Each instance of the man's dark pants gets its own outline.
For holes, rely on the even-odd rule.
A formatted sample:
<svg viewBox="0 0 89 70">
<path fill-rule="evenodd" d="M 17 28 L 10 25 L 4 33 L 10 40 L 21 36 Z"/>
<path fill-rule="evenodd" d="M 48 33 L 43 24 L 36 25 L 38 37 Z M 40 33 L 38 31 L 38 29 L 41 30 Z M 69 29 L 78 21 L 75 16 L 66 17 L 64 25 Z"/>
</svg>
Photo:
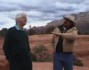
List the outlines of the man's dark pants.
<svg viewBox="0 0 89 70">
<path fill-rule="evenodd" d="M 67 54 L 62 52 L 60 53 L 54 53 L 53 68 L 53 70 L 63 70 L 64 67 L 64 70 L 73 70 L 73 55 L 72 54 L 68 54 L 67 52 Z"/>
</svg>

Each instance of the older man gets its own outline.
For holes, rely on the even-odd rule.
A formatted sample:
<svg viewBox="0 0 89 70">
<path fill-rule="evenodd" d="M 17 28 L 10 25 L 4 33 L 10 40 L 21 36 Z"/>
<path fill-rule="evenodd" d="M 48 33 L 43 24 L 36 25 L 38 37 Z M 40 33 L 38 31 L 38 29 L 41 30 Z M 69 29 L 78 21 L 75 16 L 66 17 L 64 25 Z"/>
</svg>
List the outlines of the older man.
<svg viewBox="0 0 89 70">
<path fill-rule="evenodd" d="M 8 30 L 5 38 L 3 47 L 6 58 L 9 62 L 10 66 L 10 70 L 32 70 L 32 64 L 30 52 L 29 44 L 28 37 L 26 33 L 23 29 L 23 27 L 26 23 L 27 21 L 27 17 L 25 13 L 19 13 L 18 15 L 17 13 L 16 20 L 16 25 L 13 27 L 12 27 Z"/>
<path fill-rule="evenodd" d="M 75 20 L 74 16 L 70 15 L 66 16 L 64 16 L 64 23 L 60 26 L 57 27 L 53 32 L 54 36 L 53 34 L 53 43 L 55 50 L 54 55 L 53 70 L 63 70 L 64 67 L 64 70 L 73 70 L 73 56 L 72 56 L 74 44 L 75 41 L 77 36 L 77 30 L 75 26 Z"/>
</svg>

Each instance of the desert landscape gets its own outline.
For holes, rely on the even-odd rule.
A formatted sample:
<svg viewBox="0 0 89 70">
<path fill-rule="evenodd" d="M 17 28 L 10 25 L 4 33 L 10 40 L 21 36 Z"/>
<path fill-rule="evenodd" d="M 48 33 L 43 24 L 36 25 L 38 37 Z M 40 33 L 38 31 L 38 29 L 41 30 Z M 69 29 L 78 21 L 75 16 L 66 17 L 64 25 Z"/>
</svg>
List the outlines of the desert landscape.
<svg viewBox="0 0 89 70">
<path fill-rule="evenodd" d="M 78 59 L 82 61 L 83 65 L 84 66 L 74 66 L 74 70 L 89 70 L 89 35 L 79 35 L 76 41 L 74 49 L 74 54 Z M 51 39 L 52 41 L 52 34 L 46 34 L 42 35 L 35 35 L 29 36 L 29 44 L 31 48 L 32 49 L 38 45 L 43 45 L 48 49 L 52 56 L 53 54 L 53 49 Z M 9 64 L 4 55 L 2 48 L 3 42 L 4 41 L 1 37 L 0 42 L 0 70 L 9 70 Z M 33 70 L 53 70 L 53 63 L 51 62 L 33 62 Z"/>
</svg>

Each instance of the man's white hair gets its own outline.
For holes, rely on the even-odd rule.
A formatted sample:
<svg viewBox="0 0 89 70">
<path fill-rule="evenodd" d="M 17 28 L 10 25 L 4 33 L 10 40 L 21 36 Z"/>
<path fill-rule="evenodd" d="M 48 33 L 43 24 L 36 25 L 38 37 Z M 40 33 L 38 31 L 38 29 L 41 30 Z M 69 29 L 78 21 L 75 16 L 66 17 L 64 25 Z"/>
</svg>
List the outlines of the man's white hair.
<svg viewBox="0 0 89 70">
<path fill-rule="evenodd" d="M 19 12 L 16 16 L 16 19 L 18 19 L 24 16 L 26 16 L 28 15 L 24 12 L 20 13 Z"/>
</svg>

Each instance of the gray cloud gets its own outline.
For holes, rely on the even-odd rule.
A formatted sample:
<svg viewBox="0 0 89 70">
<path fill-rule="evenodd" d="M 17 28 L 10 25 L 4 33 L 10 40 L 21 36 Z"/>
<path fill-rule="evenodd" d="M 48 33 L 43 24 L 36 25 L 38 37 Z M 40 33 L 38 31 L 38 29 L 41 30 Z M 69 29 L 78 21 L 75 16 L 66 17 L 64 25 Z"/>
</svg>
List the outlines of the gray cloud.
<svg viewBox="0 0 89 70">
<path fill-rule="evenodd" d="M 89 11 L 89 0 L 25 0 L 27 1 L 23 0 L 12 0 L 14 1 L 10 0 L 0 0 L 0 15 L 3 15 L 1 16 L 0 17 L 0 25 L 5 24 L 11 24 L 12 22 L 14 23 L 15 18 L 16 14 L 22 11 L 25 11 L 27 13 L 28 17 L 28 23 L 41 21 L 46 21 L 51 20 L 49 21 L 62 18 L 62 16 L 68 14 L 72 13 L 76 13 L 80 12 Z"/>
<path fill-rule="evenodd" d="M 58 0 L 59 2 L 66 3 L 75 3 L 80 4 L 78 3 L 82 3 L 86 0 Z"/>
</svg>

